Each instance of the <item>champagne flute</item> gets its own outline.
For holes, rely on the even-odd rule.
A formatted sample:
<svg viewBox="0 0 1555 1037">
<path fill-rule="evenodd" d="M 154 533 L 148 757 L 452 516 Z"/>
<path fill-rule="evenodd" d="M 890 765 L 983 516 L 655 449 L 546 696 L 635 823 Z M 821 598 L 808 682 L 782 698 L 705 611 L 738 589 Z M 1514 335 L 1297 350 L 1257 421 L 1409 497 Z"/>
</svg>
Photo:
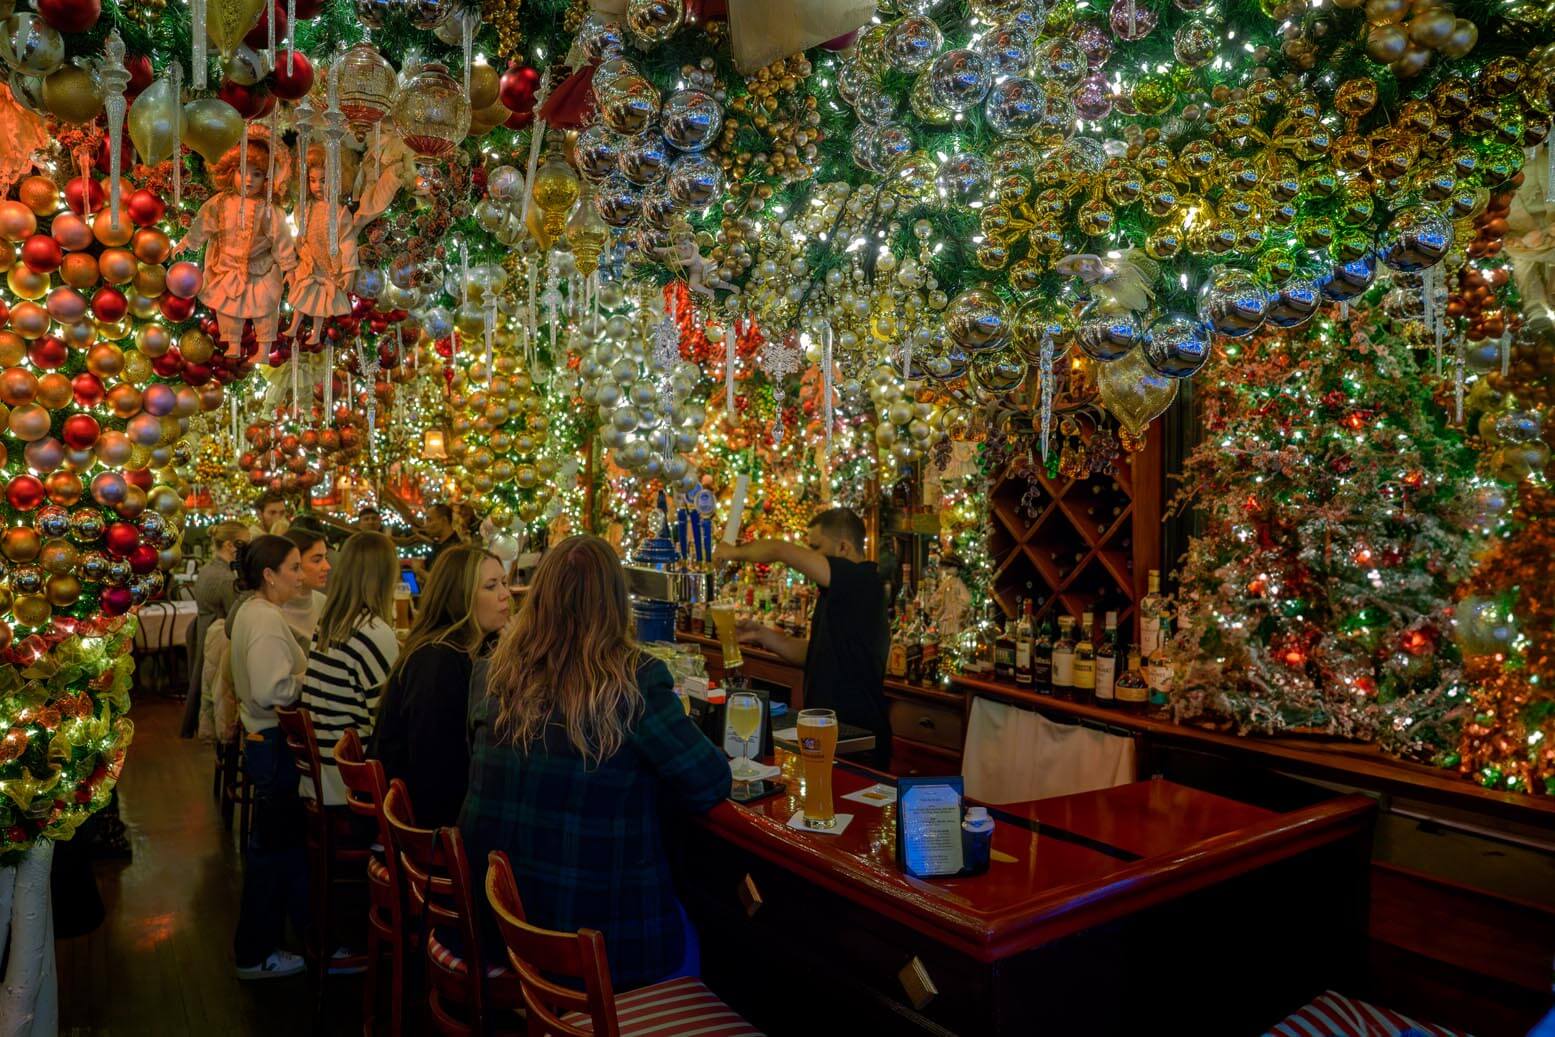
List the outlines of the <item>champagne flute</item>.
<svg viewBox="0 0 1555 1037">
<path fill-rule="evenodd" d="M 750 742 L 760 729 L 761 717 L 761 699 L 751 692 L 734 692 L 728 699 L 726 710 L 728 724 L 741 743 L 741 758 L 731 766 L 733 776 L 744 783 L 753 780 L 760 774 L 760 767 L 748 758 Z"/>
</svg>

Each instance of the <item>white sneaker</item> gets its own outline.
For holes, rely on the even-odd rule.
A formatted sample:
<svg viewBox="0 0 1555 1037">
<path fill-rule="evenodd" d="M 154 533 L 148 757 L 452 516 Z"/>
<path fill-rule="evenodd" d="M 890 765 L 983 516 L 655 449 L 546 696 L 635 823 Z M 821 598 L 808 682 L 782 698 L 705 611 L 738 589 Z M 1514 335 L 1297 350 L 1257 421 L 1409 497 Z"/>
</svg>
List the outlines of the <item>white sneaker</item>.
<svg viewBox="0 0 1555 1037">
<path fill-rule="evenodd" d="M 367 970 L 365 965 L 342 965 L 337 963 L 358 953 L 348 947 L 342 946 L 335 950 L 331 957 L 331 964 L 328 969 L 329 975 L 350 975 L 363 973 Z"/>
<path fill-rule="evenodd" d="M 306 964 L 301 956 L 277 949 L 258 965 L 247 967 L 238 967 L 235 972 L 240 980 L 255 980 L 279 978 L 293 976 L 305 970 Z"/>
</svg>

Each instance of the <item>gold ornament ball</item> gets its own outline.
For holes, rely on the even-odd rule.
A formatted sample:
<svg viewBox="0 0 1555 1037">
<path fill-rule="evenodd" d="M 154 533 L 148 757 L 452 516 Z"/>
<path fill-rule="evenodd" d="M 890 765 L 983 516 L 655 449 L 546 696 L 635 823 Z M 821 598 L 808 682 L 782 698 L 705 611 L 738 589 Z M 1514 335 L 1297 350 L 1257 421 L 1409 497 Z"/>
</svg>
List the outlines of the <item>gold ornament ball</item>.
<svg viewBox="0 0 1555 1037">
<path fill-rule="evenodd" d="M 40 627 L 49 622 L 53 609 L 48 600 L 40 595 L 19 595 L 12 600 L 11 611 L 21 625 L 29 627 Z"/>
<path fill-rule="evenodd" d="M 190 363 L 203 364 L 210 360 L 214 354 L 215 348 L 214 342 L 208 334 L 196 326 L 187 330 L 179 338 L 179 348 L 182 355 Z"/>
<path fill-rule="evenodd" d="M 1397 24 L 1386 23 L 1374 25 L 1367 34 L 1366 45 L 1368 56 L 1380 63 L 1390 64 L 1403 58 L 1409 47 L 1409 38 L 1407 32 Z"/>
<path fill-rule="evenodd" d="M 1366 0 L 1365 7 L 1365 15 L 1367 20 L 1371 25 L 1376 26 L 1398 22 L 1406 15 L 1410 6 L 1409 0 Z"/>
<path fill-rule="evenodd" d="M 62 573 L 50 577 L 46 583 L 45 594 L 47 600 L 53 607 L 68 608 L 78 600 L 82 592 L 81 582 L 74 574 Z"/>
<path fill-rule="evenodd" d="M 43 102 L 49 112 L 64 121 L 72 123 L 86 123 L 92 121 L 102 111 L 104 95 L 91 74 L 85 70 L 72 65 L 64 65 L 49 75 L 43 81 Z"/>
</svg>

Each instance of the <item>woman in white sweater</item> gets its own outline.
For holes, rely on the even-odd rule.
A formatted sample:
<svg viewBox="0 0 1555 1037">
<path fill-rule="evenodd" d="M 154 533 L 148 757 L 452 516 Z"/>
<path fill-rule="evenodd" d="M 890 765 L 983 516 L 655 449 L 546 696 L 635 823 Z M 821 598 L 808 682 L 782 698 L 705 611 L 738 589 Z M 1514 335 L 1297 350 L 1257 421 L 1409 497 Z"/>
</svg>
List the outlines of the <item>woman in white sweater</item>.
<svg viewBox="0 0 1555 1037">
<path fill-rule="evenodd" d="M 240 587 L 254 594 L 233 616 L 229 632 L 231 674 L 243 732 L 245 768 L 255 796 L 252 834 L 245 852 L 242 899 L 234 946 L 238 978 L 261 979 L 292 975 L 305 968 L 302 958 L 280 948 L 286 917 L 290 915 L 300 935 L 307 916 L 307 870 L 304 846 L 304 819 L 298 795 L 298 774 L 277 722 L 274 709 L 297 702 L 307 660 L 281 608 L 300 594 L 302 577 L 300 553 L 290 539 L 268 535 L 256 538 L 240 551 L 236 565 Z"/>
<path fill-rule="evenodd" d="M 339 554 L 309 655 L 301 699 L 312 718 L 322 762 L 323 802 L 329 806 L 342 806 L 347 799 L 333 756 L 335 746 L 346 731 L 354 728 L 365 745 L 370 742 L 383 684 L 400 651 L 392 624 L 394 596 L 399 567 L 393 541 L 382 533 L 364 532 L 349 537 Z"/>
</svg>

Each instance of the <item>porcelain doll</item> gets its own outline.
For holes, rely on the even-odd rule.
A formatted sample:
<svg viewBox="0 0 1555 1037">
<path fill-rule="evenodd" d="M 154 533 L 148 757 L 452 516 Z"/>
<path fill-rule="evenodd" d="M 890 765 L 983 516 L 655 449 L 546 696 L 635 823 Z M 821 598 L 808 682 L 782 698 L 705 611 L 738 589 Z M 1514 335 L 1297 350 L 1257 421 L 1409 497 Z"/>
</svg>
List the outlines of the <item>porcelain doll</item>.
<svg viewBox="0 0 1555 1037">
<path fill-rule="evenodd" d="M 260 356 L 266 355 L 277 338 L 285 272 L 297 266 L 298 258 L 286 214 L 278 203 L 291 166 L 285 148 L 276 152 L 276 183 L 270 183 L 271 144 L 262 127 L 252 127 L 245 141 L 220 158 L 210 170 L 211 181 L 219 191 L 201 207 L 192 227 L 174 253 L 206 247 L 200 301 L 216 315 L 221 338 L 230 351 L 238 349 L 246 322 L 252 322 Z M 249 151 L 246 170 L 242 167 L 241 147 Z"/>
<path fill-rule="evenodd" d="M 289 301 L 297 316 L 287 333 L 298 336 L 306 320 L 310 324 L 307 342 L 317 342 L 328 319 L 350 314 L 351 305 L 349 293 L 358 267 L 358 235 L 388 207 L 399 186 L 399 177 L 394 167 L 380 168 L 376 179 L 365 191 L 355 213 L 343 202 L 337 204 L 337 251 L 331 256 L 329 246 L 329 203 L 326 197 L 325 149 L 314 145 L 307 150 L 308 194 L 306 220 L 298 223 L 305 229 L 297 244 L 298 264 L 289 276 Z"/>
</svg>

